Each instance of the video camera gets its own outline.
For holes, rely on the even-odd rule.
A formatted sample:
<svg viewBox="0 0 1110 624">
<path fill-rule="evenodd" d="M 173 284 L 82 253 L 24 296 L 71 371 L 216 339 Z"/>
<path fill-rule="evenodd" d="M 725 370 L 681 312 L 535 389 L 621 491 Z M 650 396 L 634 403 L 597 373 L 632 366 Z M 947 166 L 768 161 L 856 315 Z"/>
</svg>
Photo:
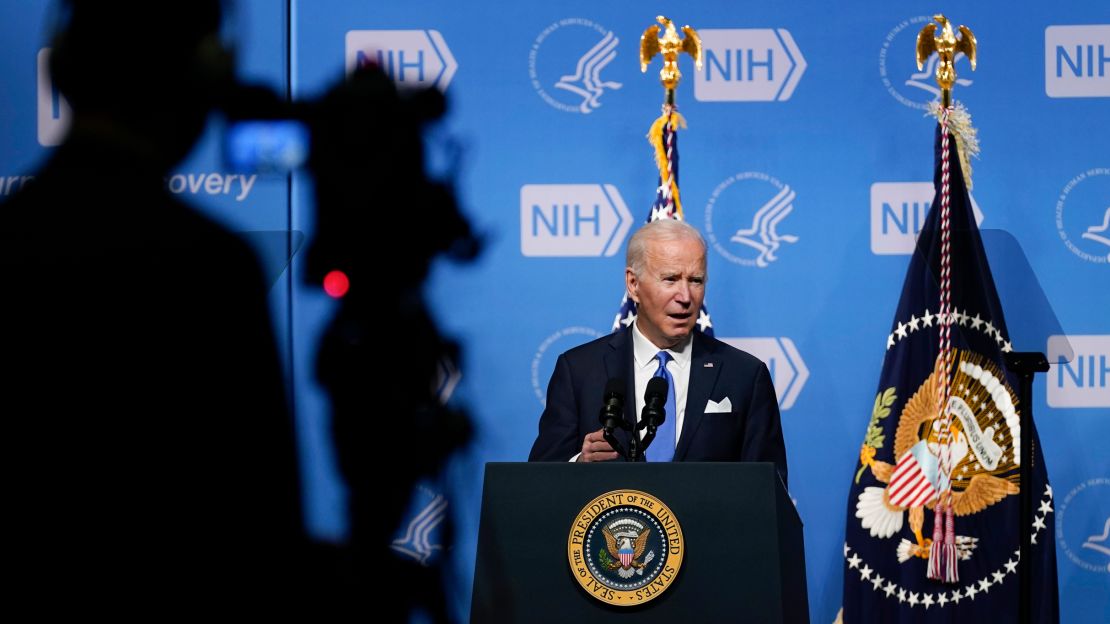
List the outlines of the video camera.
<svg viewBox="0 0 1110 624">
<path fill-rule="evenodd" d="M 389 263 L 407 285 L 421 282 L 433 257 L 442 252 L 459 259 L 472 259 L 480 247 L 459 209 L 449 182 L 434 180 L 427 175 L 423 137 L 428 125 L 446 114 L 447 102 L 437 89 L 398 90 L 391 79 L 376 66 L 366 66 L 347 76 L 314 101 L 288 102 L 267 87 L 238 86 L 222 107 L 228 121 L 223 152 L 230 167 L 243 172 L 287 174 L 302 168 L 314 177 L 317 210 L 313 243 L 307 252 L 307 280 L 318 284 L 329 271 L 340 270 L 353 279 L 361 256 L 372 262 L 386 246 L 379 243 L 385 236 L 401 245 L 389 245 L 390 249 L 403 248 L 403 256 Z"/>
</svg>

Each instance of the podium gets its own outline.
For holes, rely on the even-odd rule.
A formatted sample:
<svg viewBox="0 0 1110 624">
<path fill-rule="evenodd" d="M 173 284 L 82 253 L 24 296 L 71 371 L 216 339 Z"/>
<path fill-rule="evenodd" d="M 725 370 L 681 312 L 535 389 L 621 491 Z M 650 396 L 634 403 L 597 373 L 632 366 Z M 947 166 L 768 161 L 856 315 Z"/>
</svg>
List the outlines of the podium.
<svg viewBox="0 0 1110 624">
<path fill-rule="evenodd" d="M 509 622 L 582 622 L 624 617 L 640 622 L 809 622 L 802 524 L 772 463 L 605 463 L 587 464 L 553 463 L 491 463 L 486 466 L 471 613 L 474 624 Z M 643 604 L 615 606 L 594 598 L 579 582 L 568 560 L 568 546 L 584 508 L 604 493 L 630 490 L 641 491 L 664 503 L 680 524 L 684 542 L 681 566 L 667 588 Z"/>
</svg>

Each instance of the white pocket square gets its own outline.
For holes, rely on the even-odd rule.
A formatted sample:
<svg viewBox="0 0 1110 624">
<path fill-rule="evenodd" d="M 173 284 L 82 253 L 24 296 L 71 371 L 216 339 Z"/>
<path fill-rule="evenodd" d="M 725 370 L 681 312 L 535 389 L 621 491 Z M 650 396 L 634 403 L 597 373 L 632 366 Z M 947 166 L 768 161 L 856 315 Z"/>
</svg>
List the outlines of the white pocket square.
<svg viewBox="0 0 1110 624">
<path fill-rule="evenodd" d="M 704 413 L 731 413 L 731 403 L 729 398 L 726 397 L 719 402 L 716 402 L 712 400 L 708 400 Z"/>
</svg>

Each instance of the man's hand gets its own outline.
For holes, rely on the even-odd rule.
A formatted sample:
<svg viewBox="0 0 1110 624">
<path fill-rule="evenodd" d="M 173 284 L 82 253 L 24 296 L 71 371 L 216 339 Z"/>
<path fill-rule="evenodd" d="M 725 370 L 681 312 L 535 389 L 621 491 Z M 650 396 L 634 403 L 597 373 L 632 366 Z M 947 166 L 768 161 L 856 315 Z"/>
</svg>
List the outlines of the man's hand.
<svg viewBox="0 0 1110 624">
<path fill-rule="evenodd" d="M 618 454 L 604 438 L 603 433 L 603 428 L 586 435 L 581 448 L 581 452 L 577 460 L 579 462 L 591 462 L 610 461 L 618 458 Z"/>
</svg>

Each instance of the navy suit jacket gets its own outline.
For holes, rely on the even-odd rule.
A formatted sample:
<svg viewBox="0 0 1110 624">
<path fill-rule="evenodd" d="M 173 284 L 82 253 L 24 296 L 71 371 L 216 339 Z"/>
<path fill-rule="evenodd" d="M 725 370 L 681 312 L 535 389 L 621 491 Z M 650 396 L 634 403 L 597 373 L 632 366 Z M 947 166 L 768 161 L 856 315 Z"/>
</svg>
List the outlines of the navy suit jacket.
<svg viewBox="0 0 1110 624">
<path fill-rule="evenodd" d="M 756 357 L 695 331 L 684 421 L 675 453 L 674 461 L 755 461 L 775 463 L 785 485 L 787 476 L 786 457 L 776 396 L 768 368 Z M 635 377 L 631 327 L 564 352 L 558 359 L 548 387 L 546 407 L 540 419 L 538 436 L 529 455 L 529 461 L 567 461 L 580 451 L 585 435 L 602 427 L 599 418 L 605 387 L 610 378 L 626 379 L 625 420 L 636 423 L 634 389 Z M 727 397 L 731 404 L 731 413 L 704 413 L 709 400 L 719 403 Z M 621 430 L 616 434 L 624 448 L 628 448 L 628 432 Z"/>
</svg>

